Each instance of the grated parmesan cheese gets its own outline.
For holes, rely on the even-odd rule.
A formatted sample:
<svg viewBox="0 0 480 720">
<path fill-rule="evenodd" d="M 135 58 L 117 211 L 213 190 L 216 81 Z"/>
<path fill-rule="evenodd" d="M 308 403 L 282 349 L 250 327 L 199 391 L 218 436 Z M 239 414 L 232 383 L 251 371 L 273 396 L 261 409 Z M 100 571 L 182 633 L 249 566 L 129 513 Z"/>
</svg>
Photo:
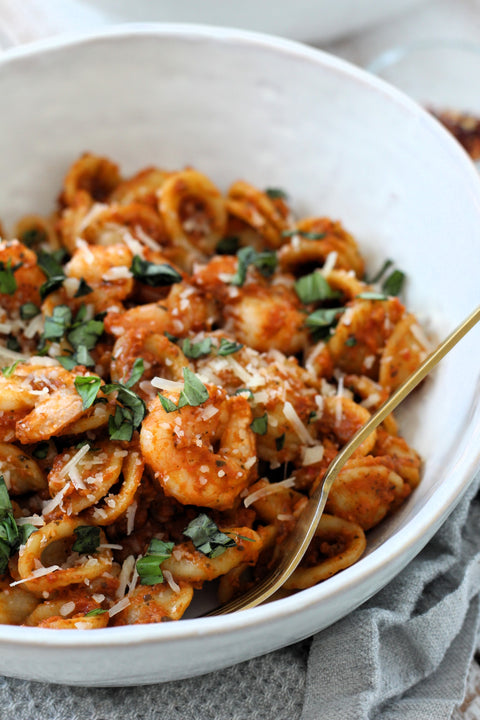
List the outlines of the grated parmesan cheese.
<svg viewBox="0 0 480 720">
<path fill-rule="evenodd" d="M 183 390 L 184 386 L 183 382 L 176 381 L 172 381 L 162 377 L 156 376 L 151 380 L 151 384 L 156 388 L 163 390 Z"/>
<path fill-rule="evenodd" d="M 319 272 L 327 279 L 329 275 L 334 268 L 337 260 L 338 255 L 336 251 L 333 251 L 328 254 L 325 262 L 323 266 Z"/>
<path fill-rule="evenodd" d="M 75 610 L 75 602 L 71 601 L 64 603 L 61 607 L 59 611 L 61 616 L 65 617 L 71 613 Z"/>
<path fill-rule="evenodd" d="M 317 445 L 313 447 L 302 447 L 302 466 L 308 466 L 319 462 L 323 459 L 324 453 L 324 449 L 323 445 Z"/>
<path fill-rule="evenodd" d="M 130 600 L 128 597 L 124 597 L 118 602 L 114 605 L 108 610 L 109 617 L 112 617 L 117 614 L 130 605 Z"/>
<path fill-rule="evenodd" d="M 251 493 L 244 498 L 244 505 L 247 509 L 251 504 L 264 497 L 277 492 L 283 488 L 290 488 L 295 486 L 295 477 L 290 477 L 286 479 L 277 483 L 270 484 L 255 491 Z"/>
<path fill-rule="evenodd" d="M 173 577 L 171 572 L 167 570 L 163 570 L 162 572 L 165 579 L 170 587 L 175 593 L 179 593 L 180 591 L 180 587 L 175 581 Z"/>
<path fill-rule="evenodd" d="M 135 566 L 135 558 L 133 555 L 129 555 L 124 561 L 119 575 L 119 585 L 117 589 L 116 596 L 118 598 L 122 598 L 125 596 L 127 584 L 131 583 Z"/>
<path fill-rule="evenodd" d="M 316 440 L 312 437 L 307 428 L 298 415 L 293 406 L 289 401 L 286 401 L 283 407 L 283 412 L 285 417 L 290 423 L 300 439 L 307 445 L 316 445 Z"/>
<path fill-rule="evenodd" d="M 33 571 L 31 575 L 26 578 L 10 583 L 10 587 L 12 587 L 49 574 L 56 571 L 61 570 L 60 566 L 56 565 L 53 565 L 48 567 L 40 567 Z"/>
<path fill-rule="evenodd" d="M 90 449 L 90 445 L 86 442 L 65 465 L 59 472 L 59 477 L 64 477 L 68 474 L 70 474 L 70 470 L 78 465 L 79 463 L 88 452 Z"/>
</svg>

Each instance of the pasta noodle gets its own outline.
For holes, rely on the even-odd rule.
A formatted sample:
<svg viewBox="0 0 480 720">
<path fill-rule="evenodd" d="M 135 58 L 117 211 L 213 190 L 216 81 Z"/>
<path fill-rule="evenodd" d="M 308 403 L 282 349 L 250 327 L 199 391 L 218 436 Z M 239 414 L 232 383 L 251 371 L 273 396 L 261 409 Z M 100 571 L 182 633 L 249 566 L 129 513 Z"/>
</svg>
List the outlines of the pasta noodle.
<svg viewBox="0 0 480 720">
<path fill-rule="evenodd" d="M 262 190 L 239 180 L 224 195 L 209 178 L 192 168 L 173 171 L 149 166 L 126 180 L 111 159 L 86 153 L 69 168 L 53 216 L 26 215 L 0 243 L 0 573 L 0 622 L 50 628 L 86 629 L 180 619 L 204 584 L 218 579 L 221 603 L 252 586 L 275 565 L 279 549 L 336 453 L 424 358 L 429 345 L 416 320 L 398 299 L 404 274 L 386 265 L 368 282 L 363 259 L 353 236 L 336 220 L 319 216 L 296 220 L 283 190 Z M 420 483 L 419 455 L 398 434 L 395 419 L 390 416 L 358 449 L 337 477 L 314 540 L 302 563 L 281 592 L 285 594 L 309 587 L 356 563 L 366 547 L 365 533 L 393 512 Z"/>
</svg>

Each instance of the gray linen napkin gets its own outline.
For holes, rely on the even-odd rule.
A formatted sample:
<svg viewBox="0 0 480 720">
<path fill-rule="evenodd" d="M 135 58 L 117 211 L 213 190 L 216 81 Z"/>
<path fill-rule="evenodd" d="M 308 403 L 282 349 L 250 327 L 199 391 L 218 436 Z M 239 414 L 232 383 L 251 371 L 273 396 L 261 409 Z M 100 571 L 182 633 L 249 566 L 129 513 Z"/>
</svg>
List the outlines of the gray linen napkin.
<svg viewBox="0 0 480 720">
<path fill-rule="evenodd" d="M 19 720 L 165 720 L 446 720 L 463 698 L 467 674 L 475 647 L 480 613 L 480 496 L 476 497 L 480 484 L 479 476 L 448 520 L 429 544 L 399 576 L 369 601 L 344 619 L 309 640 L 233 667 L 197 678 L 145 687 L 93 689 L 51 685 L 5 678 L 0 681 L 0 717 L 12 717 Z"/>
</svg>

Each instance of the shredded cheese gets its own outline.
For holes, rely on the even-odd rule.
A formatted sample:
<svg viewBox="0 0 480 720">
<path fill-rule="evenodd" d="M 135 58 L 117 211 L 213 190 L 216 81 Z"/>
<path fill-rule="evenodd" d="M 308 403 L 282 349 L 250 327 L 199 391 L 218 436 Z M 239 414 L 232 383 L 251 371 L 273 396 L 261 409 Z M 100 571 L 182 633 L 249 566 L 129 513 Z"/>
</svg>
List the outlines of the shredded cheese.
<svg viewBox="0 0 480 720">
<path fill-rule="evenodd" d="M 12 587 L 35 579 L 49 574 L 57 571 L 61 569 L 59 565 L 53 565 L 48 567 L 40 567 L 33 571 L 31 575 L 26 578 L 10 583 L 10 587 Z"/>
<path fill-rule="evenodd" d="M 316 440 L 312 437 L 307 428 L 298 415 L 293 406 L 289 401 L 286 401 L 283 407 L 283 412 L 285 417 L 290 423 L 300 439 L 307 445 L 316 445 Z"/>
<path fill-rule="evenodd" d="M 112 617 L 120 612 L 130 605 L 130 599 L 127 597 L 125 597 L 111 607 L 108 611 L 109 618 L 110 617 Z"/>
<path fill-rule="evenodd" d="M 295 477 L 290 477 L 277 483 L 273 483 L 259 489 L 251 493 L 244 498 L 244 505 L 247 509 L 252 504 L 258 500 L 271 494 L 275 493 L 284 488 L 290 488 L 295 486 Z"/>
</svg>

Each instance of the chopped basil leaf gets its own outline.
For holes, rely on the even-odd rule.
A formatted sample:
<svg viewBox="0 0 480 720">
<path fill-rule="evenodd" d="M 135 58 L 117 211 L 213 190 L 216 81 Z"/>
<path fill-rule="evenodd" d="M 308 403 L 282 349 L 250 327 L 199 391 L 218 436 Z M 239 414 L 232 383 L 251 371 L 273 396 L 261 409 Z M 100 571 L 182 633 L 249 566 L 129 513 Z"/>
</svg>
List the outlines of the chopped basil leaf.
<svg viewBox="0 0 480 720">
<path fill-rule="evenodd" d="M 268 415 L 266 411 L 262 416 L 254 419 L 250 426 L 253 431 L 254 432 L 259 435 L 265 435 L 267 431 L 268 427 Z"/>
<path fill-rule="evenodd" d="M 246 278 L 248 267 L 253 264 L 264 277 L 271 277 L 275 271 L 277 264 L 277 256 L 275 251 L 267 250 L 257 253 L 253 247 L 243 247 L 238 251 L 237 256 L 238 259 L 237 270 L 230 281 L 232 285 L 243 286 Z"/>
<path fill-rule="evenodd" d="M 63 268 L 61 264 L 65 259 L 67 255 L 66 251 L 63 248 L 49 253 L 42 250 L 37 253 L 37 262 L 47 277 L 50 277 L 64 274 Z"/>
<path fill-rule="evenodd" d="M 29 524 L 22 526 L 18 526 L 14 517 L 11 503 L 7 487 L 3 477 L 0 474 L 0 574 L 4 574 L 7 568 L 9 558 L 16 553 L 20 545 L 24 544 L 28 538 L 37 528 Z"/>
<path fill-rule="evenodd" d="M 221 338 L 219 347 L 217 353 L 221 356 L 226 356 L 237 352 L 243 348 L 243 344 L 237 343 L 234 341 L 229 340 L 225 338 Z"/>
<path fill-rule="evenodd" d="M 210 558 L 214 558 L 222 554 L 227 548 L 236 546 L 235 540 L 219 530 L 216 524 L 205 514 L 200 514 L 193 520 L 189 524 L 183 531 L 183 534 L 191 539 L 195 548 Z"/>
<path fill-rule="evenodd" d="M 275 439 L 276 450 L 279 451 L 283 449 L 285 440 L 285 433 L 282 434 Z"/>
<path fill-rule="evenodd" d="M 117 405 L 115 409 L 114 415 L 109 417 L 108 429 L 110 439 L 128 442 L 132 440 L 134 428 L 133 417 L 131 411 L 127 408 Z"/>
<path fill-rule="evenodd" d="M 43 441 L 38 443 L 35 449 L 33 450 L 32 455 L 37 459 L 45 459 L 48 454 L 50 446 L 47 441 Z"/>
<path fill-rule="evenodd" d="M 27 523 L 18 526 L 20 545 L 24 545 L 32 533 L 36 532 L 38 528 L 33 525 L 29 523 Z"/>
<path fill-rule="evenodd" d="M 9 335 L 6 341 L 6 345 L 7 349 L 8 349 L 15 352 L 20 352 L 21 350 L 21 346 L 18 340 L 14 336 L 10 335 Z"/>
<path fill-rule="evenodd" d="M 70 308 L 65 305 L 59 305 L 54 308 L 52 316 L 49 316 L 45 318 L 43 337 L 46 340 L 59 340 L 63 337 L 72 320 L 72 314 Z"/>
<path fill-rule="evenodd" d="M 387 259 L 383 264 L 379 271 L 370 279 L 364 278 L 364 281 L 368 284 L 374 284 L 380 281 L 380 280 L 388 268 L 393 265 L 393 261 L 391 259 Z"/>
<path fill-rule="evenodd" d="M 85 613 L 84 617 L 91 617 L 100 615 L 109 612 L 105 609 L 99 608 L 95 608 Z"/>
<path fill-rule="evenodd" d="M 22 320 L 28 320 L 33 318 L 37 316 L 40 312 L 40 308 L 32 302 L 28 302 L 20 305 L 20 316 Z"/>
<path fill-rule="evenodd" d="M 12 512 L 12 506 L 8 491 L 3 475 L 0 475 L 0 520 L 3 520 L 5 516 L 8 512 Z"/>
<path fill-rule="evenodd" d="M 402 289 L 405 279 L 405 273 L 399 270 L 394 270 L 385 280 L 382 284 L 382 289 L 387 295 L 392 296 L 398 296 Z"/>
<path fill-rule="evenodd" d="M 95 363 L 92 357 L 84 345 L 80 345 L 77 350 L 75 354 L 76 361 L 78 365 L 83 365 L 87 367 L 94 367 Z"/>
<path fill-rule="evenodd" d="M 144 557 L 137 560 L 136 567 L 140 580 L 140 585 L 152 585 L 163 582 L 163 574 L 161 568 L 161 564 L 171 556 L 174 546 L 174 542 L 166 542 L 153 537 L 150 543 L 147 552 Z"/>
<path fill-rule="evenodd" d="M 167 331 L 163 331 L 165 336 L 170 342 L 177 343 L 179 339 L 179 337 L 175 336 Z"/>
<path fill-rule="evenodd" d="M 174 402 L 168 398 L 159 393 L 158 392 L 158 397 L 162 406 L 165 411 L 165 412 L 169 413 L 177 410 L 178 409 Z"/>
<path fill-rule="evenodd" d="M 130 388 L 134 385 L 139 381 L 143 374 L 145 369 L 144 362 L 142 358 L 137 358 L 134 362 L 130 375 L 128 379 L 125 383 L 125 387 Z"/>
<path fill-rule="evenodd" d="M 312 329 L 332 326 L 336 321 L 339 314 L 345 311 L 345 307 L 335 307 L 337 308 L 320 309 L 316 310 L 307 317 L 305 322 L 306 326 Z"/>
<path fill-rule="evenodd" d="M 111 383 L 102 387 L 102 393 L 108 394 L 114 391 L 118 391 L 117 402 L 114 415 L 109 417 L 109 435 L 111 440 L 119 440 L 130 441 L 133 435 L 133 431 L 139 427 L 146 414 L 146 406 L 142 399 L 130 389 L 119 383 Z"/>
<path fill-rule="evenodd" d="M 238 260 L 236 273 L 233 276 L 230 281 L 231 284 L 239 286 L 243 286 L 246 279 L 247 270 L 249 266 L 253 261 L 256 256 L 256 251 L 250 247 L 243 247 L 237 253 L 237 258 Z"/>
<path fill-rule="evenodd" d="M 74 531 L 76 538 L 75 542 L 73 543 L 72 550 L 81 554 L 92 554 L 96 552 L 100 543 L 100 528 L 97 526 L 79 526 Z"/>
<path fill-rule="evenodd" d="M 150 286 L 156 287 L 167 286 L 180 282 L 182 277 L 173 267 L 166 263 L 156 264 L 143 259 L 138 255 L 134 255 L 130 270 L 134 277 L 141 282 Z"/>
<path fill-rule="evenodd" d="M 344 344 L 348 347 L 352 347 L 356 346 L 357 342 L 357 341 L 354 335 L 348 337 Z"/>
<path fill-rule="evenodd" d="M 197 343 L 193 343 L 188 338 L 183 341 L 182 346 L 182 350 L 187 358 L 196 359 L 200 357 L 208 355 L 211 351 L 212 346 L 212 342 L 211 338 L 205 338 Z"/>
<path fill-rule="evenodd" d="M 85 410 L 92 406 L 96 398 L 99 389 L 101 385 L 101 378 L 94 376 L 76 376 L 74 383 L 75 387 L 82 400 L 82 409 Z"/>
<path fill-rule="evenodd" d="M 282 237 L 290 237 L 299 236 L 305 239 L 314 240 L 318 240 L 322 239 L 326 237 L 326 232 L 314 232 L 295 229 L 293 230 L 287 230 L 282 232 Z"/>
<path fill-rule="evenodd" d="M 41 299 L 44 300 L 48 295 L 56 290 L 62 286 L 65 276 L 53 276 L 46 281 L 40 286 L 39 291 Z"/>
<path fill-rule="evenodd" d="M 19 363 L 20 361 L 18 360 L 9 366 L 3 367 L 2 370 L 3 375 L 8 378 L 12 375 L 15 369 Z"/>
<path fill-rule="evenodd" d="M 254 265 L 264 277 L 269 278 L 274 274 L 278 262 L 276 253 L 272 250 L 266 250 L 257 254 L 257 256 L 253 262 Z"/>
<path fill-rule="evenodd" d="M 47 278 L 46 282 L 42 284 L 39 291 L 42 299 L 52 292 L 60 287 L 66 277 L 61 263 L 65 257 L 66 253 L 63 249 L 49 253 L 41 250 L 37 255 L 37 262 Z"/>
<path fill-rule="evenodd" d="M 195 407 L 200 405 L 209 399 L 209 394 L 207 389 L 197 376 L 187 367 L 183 368 L 184 384 L 184 389 L 181 391 L 178 404 L 178 409 L 187 405 Z"/>
<path fill-rule="evenodd" d="M 89 294 L 93 292 L 93 288 L 90 287 L 83 278 L 82 279 L 81 277 L 79 286 L 74 296 L 75 298 L 82 297 Z"/>
<path fill-rule="evenodd" d="M 376 301 L 383 301 L 388 300 L 388 296 L 386 294 L 373 291 L 366 291 L 361 293 L 360 293 L 355 296 L 356 298 L 361 299 Z"/>
<path fill-rule="evenodd" d="M 11 259 L 9 259 L 6 264 L 0 260 L 0 293 L 3 294 L 13 295 L 17 288 L 17 284 L 12 267 Z"/>
<path fill-rule="evenodd" d="M 340 297 L 340 293 L 332 289 L 326 279 L 318 270 L 305 276 L 296 281 L 294 286 L 297 294 L 302 303 L 307 304 L 328 299 L 335 299 Z"/>
<path fill-rule="evenodd" d="M 235 236 L 226 236 L 220 240 L 215 249 L 217 254 L 226 255 L 235 255 L 239 249 L 240 243 L 240 239 Z"/>
<path fill-rule="evenodd" d="M 286 192 L 279 188 L 271 188 L 269 187 L 265 189 L 265 194 L 271 199 L 278 199 L 287 200 L 288 196 Z"/>
<path fill-rule="evenodd" d="M 78 363 L 73 355 L 65 356 L 57 356 L 56 358 L 61 365 L 67 370 L 70 371 L 79 364 L 86 364 L 84 363 Z"/>
<path fill-rule="evenodd" d="M 80 346 L 84 346 L 88 350 L 94 349 L 97 342 L 103 333 L 104 327 L 103 321 L 92 319 L 87 321 L 79 322 L 76 320 L 67 334 L 67 339 L 76 351 Z"/>
</svg>

